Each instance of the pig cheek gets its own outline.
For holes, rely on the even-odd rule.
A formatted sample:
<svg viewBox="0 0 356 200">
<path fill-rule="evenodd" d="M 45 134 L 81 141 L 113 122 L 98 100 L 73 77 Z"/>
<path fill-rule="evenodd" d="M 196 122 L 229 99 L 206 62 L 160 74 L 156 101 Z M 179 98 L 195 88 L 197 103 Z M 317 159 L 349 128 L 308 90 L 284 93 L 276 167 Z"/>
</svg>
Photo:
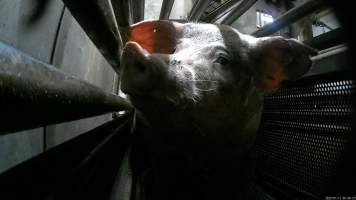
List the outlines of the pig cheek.
<svg viewBox="0 0 356 200">
<path fill-rule="evenodd" d="M 188 101 L 192 100 L 194 95 L 194 71 L 190 70 L 188 67 L 180 65 L 175 65 L 177 66 L 170 66 L 170 73 L 167 83 L 166 83 L 168 91 L 166 93 L 170 94 L 169 96 L 170 100 L 176 100 L 176 104 L 185 103 Z"/>
</svg>

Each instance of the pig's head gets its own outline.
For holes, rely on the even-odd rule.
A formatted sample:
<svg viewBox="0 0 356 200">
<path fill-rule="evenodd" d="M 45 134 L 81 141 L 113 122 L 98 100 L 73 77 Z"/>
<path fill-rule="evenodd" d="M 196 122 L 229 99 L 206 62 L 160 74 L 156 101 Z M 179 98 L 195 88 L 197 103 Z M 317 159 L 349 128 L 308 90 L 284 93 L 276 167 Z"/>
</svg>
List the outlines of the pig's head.
<svg viewBox="0 0 356 200">
<path fill-rule="evenodd" d="M 127 41 L 122 56 L 121 90 L 128 95 L 133 104 L 153 127 L 164 130 L 164 135 L 159 135 L 169 140 L 198 143 L 203 141 L 224 144 L 234 144 L 238 143 L 251 144 L 259 123 L 264 93 L 276 90 L 283 80 L 294 80 L 306 73 L 311 65 L 310 56 L 316 54 L 314 50 L 293 39 L 287 39 L 280 37 L 272 37 L 256 38 L 242 34 L 230 27 L 221 25 L 189 23 L 185 24 L 166 21 L 146 21 L 132 26 L 123 34 Z"/>
</svg>

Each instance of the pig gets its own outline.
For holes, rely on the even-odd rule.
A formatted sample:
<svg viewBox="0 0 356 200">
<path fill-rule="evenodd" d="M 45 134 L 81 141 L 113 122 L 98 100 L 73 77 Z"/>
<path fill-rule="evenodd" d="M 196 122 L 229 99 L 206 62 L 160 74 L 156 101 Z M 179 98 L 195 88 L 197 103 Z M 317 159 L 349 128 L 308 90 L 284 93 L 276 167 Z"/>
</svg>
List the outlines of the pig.
<svg viewBox="0 0 356 200">
<path fill-rule="evenodd" d="M 283 80 L 296 80 L 305 74 L 312 65 L 310 57 L 317 54 L 315 50 L 293 39 L 288 39 L 276 36 L 257 38 L 243 34 L 231 27 L 223 25 L 196 23 L 182 23 L 158 20 L 141 22 L 122 30 L 122 36 L 126 43 L 121 58 L 120 88 L 128 97 L 136 109 L 138 118 L 142 120 L 147 128 L 142 134 L 142 141 L 139 145 L 143 153 L 138 159 L 145 160 L 146 167 L 137 166 L 143 170 L 135 172 L 143 184 L 146 199 L 255 199 L 252 181 L 254 161 L 252 151 L 263 108 L 263 95 L 278 90 Z"/>
</svg>

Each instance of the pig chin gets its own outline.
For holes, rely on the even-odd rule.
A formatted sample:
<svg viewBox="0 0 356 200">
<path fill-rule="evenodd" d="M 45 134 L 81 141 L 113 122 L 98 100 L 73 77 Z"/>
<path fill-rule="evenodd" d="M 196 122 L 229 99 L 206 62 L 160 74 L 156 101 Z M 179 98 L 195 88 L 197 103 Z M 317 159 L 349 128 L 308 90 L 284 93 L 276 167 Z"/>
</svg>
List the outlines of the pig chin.
<svg viewBox="0 0 356 200">
<path fill-rule="evenodd" d="M 148 93 L 134 94 L 132 93 L 128 95 L 131 102 L 137 109 L 143 113 L 155 113 L 159 112 L 160 114 L 176 112 L 183 112 L 189 110 L 191 110 L 194 105 L 197 101 L 190 95 L 186 95 L 182 92 L 183 93 L 173 94 L 167 95 L 167 92 L 163 91 L 151 91 Z"/>
<path fill-rule="evenodd" d="M 168 95 L 166 91 L 162 90 L 156 90 L 149 93 L 140 95 L 134 94 L 129 95 L 130 100 L 134 106 L 139 112 L 141 117 L 152 126 L 157 128 L 157 126 L 162 129 L 173 131 L 181 131 L 185 126 L 189 127 L 191 122 L 191 118 L 193 118 L 194 113 L 201 113 L 197 111 L 202 107 L 203 102 L 199 101 L 193 99 L 191 92 L 187 91 L 182 91 L 179 93 L 172 93 Z"/>
</svg>

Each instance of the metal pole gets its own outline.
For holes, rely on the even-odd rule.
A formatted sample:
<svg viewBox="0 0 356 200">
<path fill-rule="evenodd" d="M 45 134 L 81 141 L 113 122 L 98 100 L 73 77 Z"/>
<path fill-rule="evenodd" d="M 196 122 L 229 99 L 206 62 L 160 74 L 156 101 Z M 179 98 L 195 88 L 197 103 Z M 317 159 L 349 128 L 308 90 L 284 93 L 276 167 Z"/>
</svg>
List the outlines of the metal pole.
<svg viewBox="0 0 356 200">
<path fill-rule="evenodd" d="M 169 19 L 170 14 L 174 3 L 174 0 L 163 0 L 161 9 L 159 18 L 160 20 L 164 20 Z"/>
<path fill-rule="evenodd" d="M 239 0 L 229 0 L 231 1 L 227 1 L 221 4 L 219 7 L 212 11 L 201 19 L 201 21 L 207 22 L 211 22 L 215 21 L 215 19 L 222 15 L 228 10 L 239 2 Z"/>
<path fill-rule="evenodd" d="M 257 0 L 242 0 L 242 2 L 238 4 L 236 8 L 231 11 L 224 19 L 221 23 L 222 24 L 230 25 L 235 21 L 249 9 L 254 5 Z"/>
<path fill-rule="evenodd" d="M 253 33 L 251 34 L 257 37 L 261 37 L 270 35 L 296 21 L 317 10 L 322 8 L 325 4 L 326 3 L 322 0 L 310 0 L 288 11 L 279 17 L 272 23 L 266 25 L 261 28 Z"/>
<path fill-rule="evenodd" d="M 133 16 L 132 14 L 133 19 L 133 23 L 136 23 L 144 20 L 144 12 L 145 4 L 145 0 L 131 0 L 132 2 L 132 6 Z"/>
<path fill-rule="evenodd" d="M 62 0 L 71 13 L 81 26 L 88 36 L 91 39 L 98 49 L 117 73 L 119 73 L 119 68 L 120 64 L 119 55 L 121 54 L 122 44 L 121 37 L 119 33 L 111 4 L 108 0 L 103 1 L 95 0 Z"/>
<path fill-rule="evenodd" d="M 132 16 L 132 10 L 131 1 L 129 0 L 111 0 L 111 2 L 113 6 L 115 17 L 119 27 L 126 27 L 132 24 L 133 23 Z"/>
<path fill-rule="evenodd" d="M 131 106 L 126 100 L 118 96 L 108 93 L 93 85 L 75 78 L 60 71 L 54 67 L 32 58 L 17 50 L 0 42 L 0 108 L 1 112 L 0 119 L 1 123 L 0 130 L 0 134 L 38 127 L 46 125 L 79 119 L 122 110 L 130 110 Z"/>
<path fill-rule="evenodd" d="M 202 15 L 203 13 L 209 5 L 212 0 L 196 0 L 196 1 L 191 10 L 189 14 L 188 19 L 190 21 L 198 21 Z"/>
</svg>

